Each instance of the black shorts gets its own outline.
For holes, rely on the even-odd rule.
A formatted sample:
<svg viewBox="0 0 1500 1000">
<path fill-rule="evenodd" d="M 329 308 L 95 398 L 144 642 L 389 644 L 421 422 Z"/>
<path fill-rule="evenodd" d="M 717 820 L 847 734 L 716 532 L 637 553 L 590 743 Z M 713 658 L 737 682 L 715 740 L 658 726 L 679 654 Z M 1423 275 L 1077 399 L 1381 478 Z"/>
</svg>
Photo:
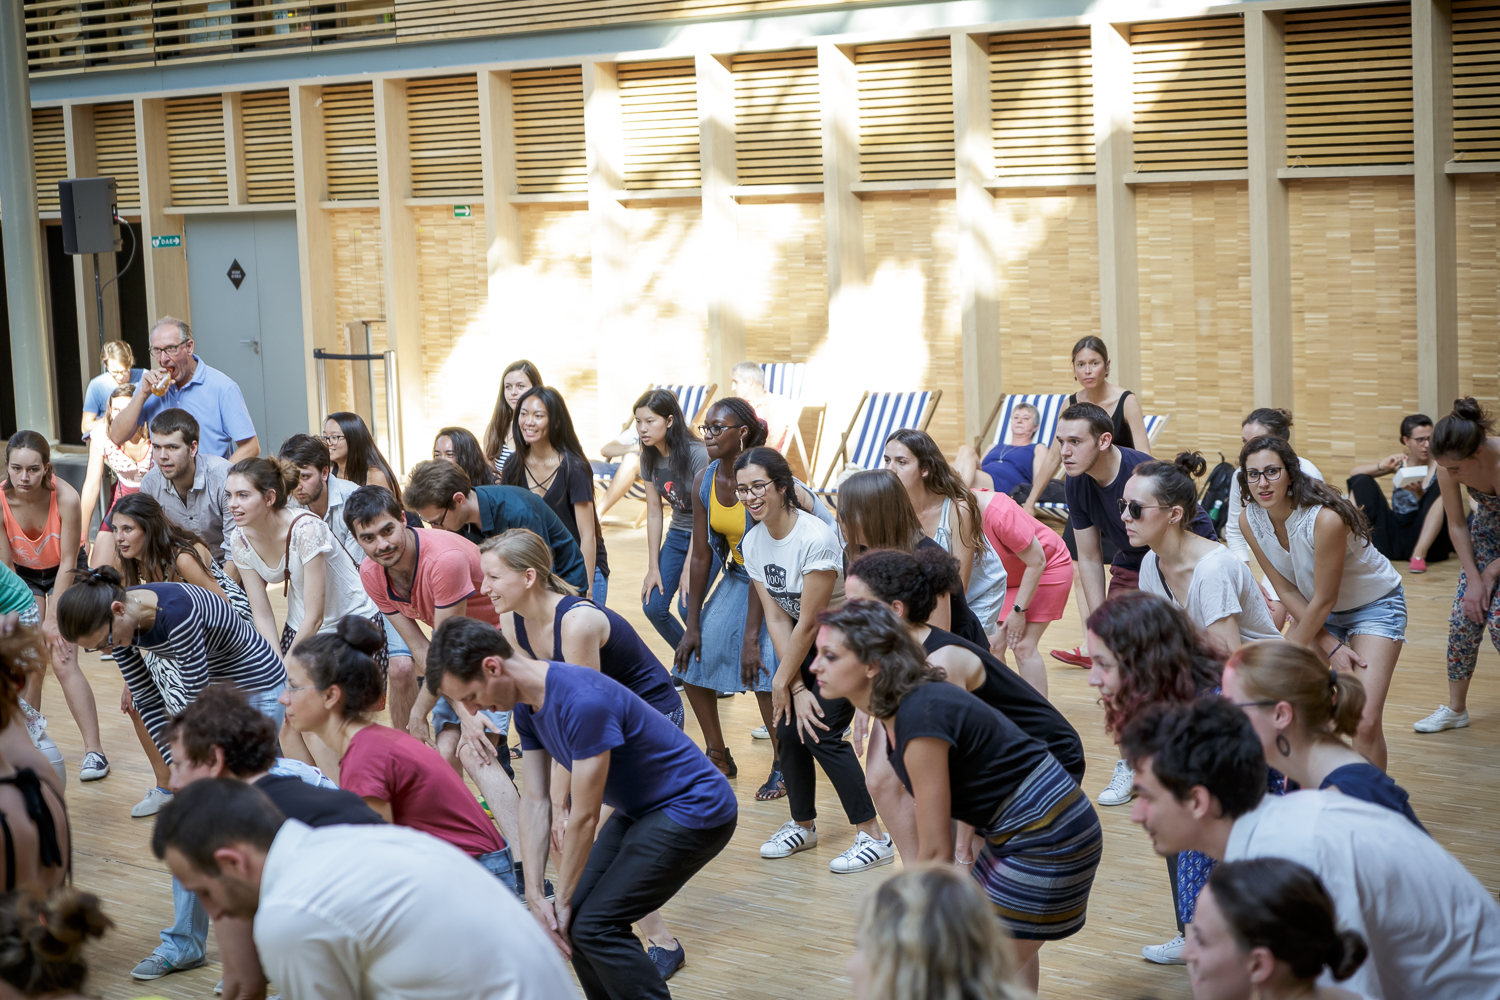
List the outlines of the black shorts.
<svg viewBox="0 0 1500 1000">
<path fill-rule="evenodd" d="M 36 569 L 19 565 L 15 567 L 15 574 L 24 582 L 35 596 L 49 596 L 53 590 L 60 567 L 56 566 L 45 569 Z M 88 570 L 88 559 L 86 551 L 80 547 L 77 560 L 77 570 Z"/>
</svg>

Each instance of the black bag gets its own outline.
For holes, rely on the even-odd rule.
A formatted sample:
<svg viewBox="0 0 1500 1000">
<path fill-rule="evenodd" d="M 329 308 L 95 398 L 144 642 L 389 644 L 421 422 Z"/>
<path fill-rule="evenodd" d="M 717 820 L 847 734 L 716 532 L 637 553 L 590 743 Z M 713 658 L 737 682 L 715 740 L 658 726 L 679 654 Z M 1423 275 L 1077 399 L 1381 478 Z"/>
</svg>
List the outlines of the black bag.
<svg viewBox="0 0 1500 1000">
<path fill-rule="evenodd" d="M 1200 504 L 1207 513 L 1221 541 L 1224 538 L 1228 515 L 1230 492 L 1235 482 L 1236 468 L 1226 461 L 1221 451 L 1220 461 L 1211 472 L 1205 484 L 1201 497 Z"/>
</svg>

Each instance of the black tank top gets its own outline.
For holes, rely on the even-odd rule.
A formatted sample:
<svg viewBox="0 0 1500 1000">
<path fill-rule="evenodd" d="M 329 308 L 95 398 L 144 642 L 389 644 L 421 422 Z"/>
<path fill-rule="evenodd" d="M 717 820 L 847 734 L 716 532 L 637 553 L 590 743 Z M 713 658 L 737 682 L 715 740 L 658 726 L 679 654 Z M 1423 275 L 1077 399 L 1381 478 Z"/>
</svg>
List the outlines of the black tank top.
<svg viewBox="0 0 1500 1000">
<path fill-rule="evenodd" d="M 674 688 L 667 670 L 626 620 L 614 611 L 581 597 L 564 596 L 557 606 L 554 619 L 552 656 L 544 658 L 560 662 L 562 653 L 561 623 L 565 614 L 579 604 L 585 604 L 602 612 L 609 621 L 610 631 L 608 639 L 600 651 L 601 673 L 628 688 L 663 714 L 670 715 L 681 707 L 681 700 Z M 512 616 L 518 641 L 528 654 L 538 658 L 529 641 L 524 619 L 518 614 Z"/>
<path fill-rule="evenodd" d="M 44 868 L 65 866 L 54 818 L 44 796 L 42 784 L 34 770 L 22 767 L 12 776 L 0 778 L 0 784 L 15 785 L 23 798 L 27 815 L 36 826 L 40 867 Z M 14 838 L 5 814 L 0 810 L 0 833 L 3 837 L 3 845 L 6 870 L 6 891 L 14 890 L 16 882 L 16 863 Z M 67 871 L 71 874 L 70 863 Z"/>
<path fill-rule="evenodd" d="M 1128 448 L 1135 448 L 1132 431 L 1123 413 L 1125 399 L 1133 393 L 1129 390 L 1124 390 L 1119 398 L 1115 409 L 1111 417 L 1113 425 L 1112 441 L 1115 445 Z M 1068 396 L 1068 402 L 1070 406 L 1078 402 L 1076 393 Z"/>
<path fill-rule="evenodd" d="M 1076 731 L 1055 707 L 1026 681 L 991 654 L 989 650 L 952 633 L 932 628 L 923 643 L 925 651 L 931 653 L 948 646 L 959 646 L 977 655 L 984 665 L 985 681 L 971 693 L 1009 719 L 1022 731 L 1045 744 L 1054 757 L 1073 778 L 1081 783 L 1086 764 L 1080 737 Z"/>
</svg>

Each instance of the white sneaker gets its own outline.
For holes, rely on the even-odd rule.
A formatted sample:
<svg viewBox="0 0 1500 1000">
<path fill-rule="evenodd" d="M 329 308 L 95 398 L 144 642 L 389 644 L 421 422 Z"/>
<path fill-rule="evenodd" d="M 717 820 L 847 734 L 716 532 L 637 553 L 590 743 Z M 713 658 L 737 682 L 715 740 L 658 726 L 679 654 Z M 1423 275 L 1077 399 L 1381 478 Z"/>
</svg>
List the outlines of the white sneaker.
<svg viewBox="0 0 1500 1000">
<path fill-rule="evenodd" d="M 803 827 L 795 821 L 789 821 L 780 827 L 774 836 L 760 847 L 760 853 L 763 858 L 774 859 L 786 858 L 798 852 L 812 848 L 817 845 L 817 835 L 816 828 L 808 829 Z"/>
<path fill-rule="evenodd" d="M 831 872 L 842 874 L 852 873 L 892 863 L 894 859 L 894 846 L 888 834 L 883 840 L 877 840 L 863 831 L 859 831 L 852 846 L 832 860 L 829 865 Z"/>
<path fill-rule="evenodd" d="M 173 793 L 153 786 L 146 794 L 142 800 L 132 807 L 130 814 L 133 818 L 142 818 L 156 815 L 162 806 L 173 799 Z"/>
<path fill-rule="evenodd" d="M 770 739 L 770 734 L 766 726 L 762 725 L 751 731 L 752 738 L 758 740 L 766 740 Z"/>
<path fill-rule="evenodd" d="M 1129 803 L 1134 797 L 1133 783 L 1134 771 L 1124 759 L 1117 761 L 1110 783 L 1099 794 L 1097 800 L 1100 805 L 1115 806 Z"/>
<path fill-rule="evenodd" d="M 1430 715 L 1414 724 L 1414 730 L 1421 733 L 1435 733 L 1450 729 L 1463 728 L 1468 727 L 1470 723 L 1468 712 L 1455 713 L 1447 705 L 1443 705 Z"/>
<path fill-rule="evenodd" d="M 1160 945 L 1143 947 L 1142 952 L 1142 957 L 1153 963 L 1165 965 L 1186 965 L 1182 956 L 1185 943 L 1183 935 L 1178 935 L 1170 941 Z"/>
</svg>

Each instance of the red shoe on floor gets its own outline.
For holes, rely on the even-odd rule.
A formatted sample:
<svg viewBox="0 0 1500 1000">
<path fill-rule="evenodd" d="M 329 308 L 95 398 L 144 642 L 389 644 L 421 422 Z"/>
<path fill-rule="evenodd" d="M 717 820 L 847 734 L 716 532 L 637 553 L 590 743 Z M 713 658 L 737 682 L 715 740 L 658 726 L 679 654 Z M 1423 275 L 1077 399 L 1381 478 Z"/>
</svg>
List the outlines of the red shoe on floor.
<svg viewBox="0 0 1500 1000">
<path fill-rule="evenodd" d="M 1423 573 L 1427 570 L 1426 560 L 1414 557 L 1410 559 L 1409 572 L 1413 574 L 1418 574 Z"/>
<path fill-rule="evenodd" d="M 1080 647 L 1075 647 L 1070 650 L 1051 650 L 1050 655 L 1054 658 L 1069 665 L 1085 668 L 1091 668 L 1092 660 L 1090 656 L 1083 654 Z"/>
</svg>

